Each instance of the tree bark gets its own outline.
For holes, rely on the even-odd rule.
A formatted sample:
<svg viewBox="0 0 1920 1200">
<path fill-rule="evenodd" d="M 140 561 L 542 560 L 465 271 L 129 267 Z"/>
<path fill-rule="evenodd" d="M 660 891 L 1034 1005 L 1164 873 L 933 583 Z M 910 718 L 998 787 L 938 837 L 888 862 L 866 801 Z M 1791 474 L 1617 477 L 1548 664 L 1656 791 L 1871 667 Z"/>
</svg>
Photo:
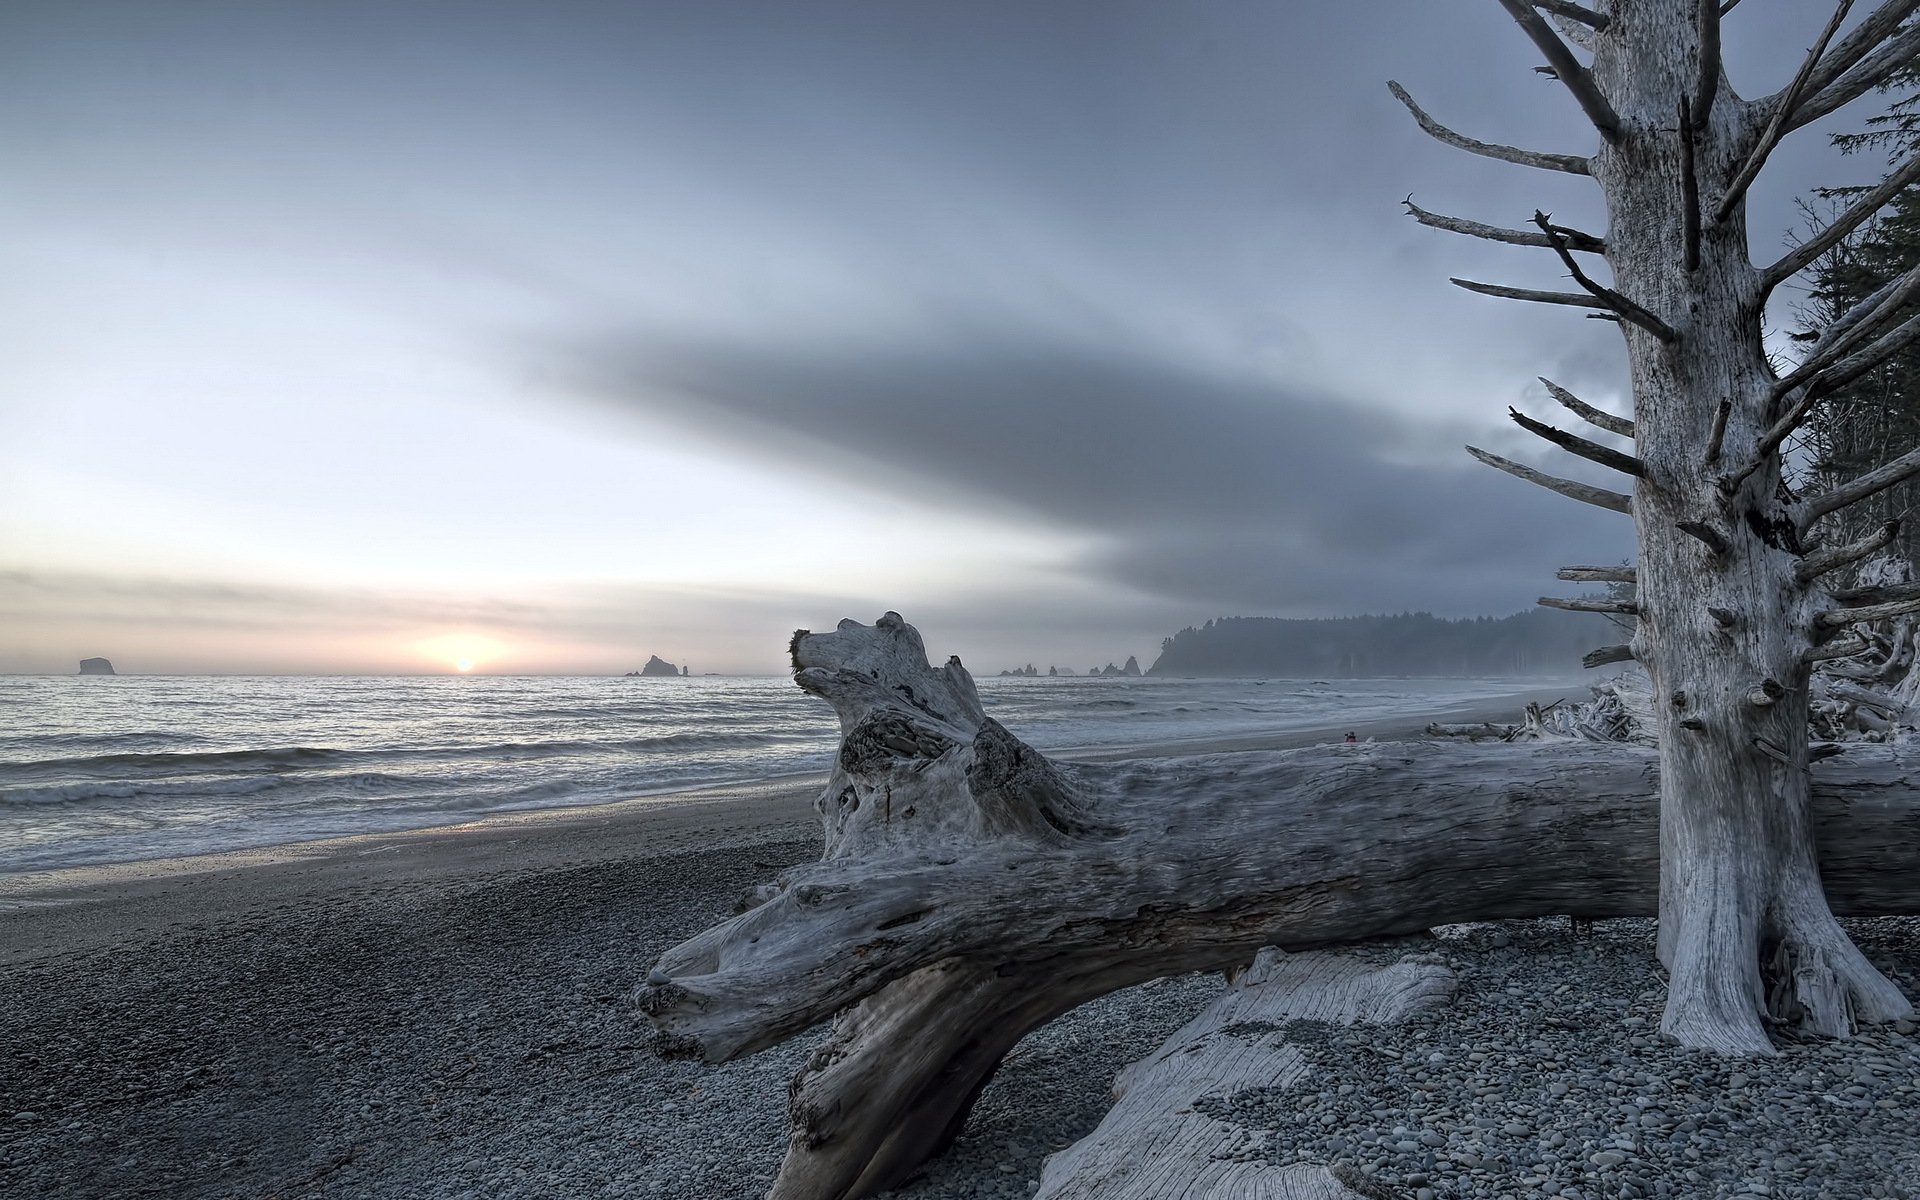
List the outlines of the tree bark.
<svg viewBox="0 0 1920 1200">
<path fill-rule="evenodd" d="M 1778 416 L 1774 376 L 1761 345 L 1766 280 L 1749 260 L 1743 198 L 1726 208 L 1721 195 L 1757 152 L 1779 102 L 1745 102 L 1723 87 L 1705 122 L 1684 144 L 1674 114 L 1701 74 L 1695 0 L 1618 0 L 1608 29 L 1596 33 L 1593 77 L 1621 120 L 1620 135 L 1603 141 L 1589 163 L 1610 211 L 1606 254 L 1617 288 L 1678 332 L 1670 341 L 1623 324 L 1631 369 L 1637 456 L 1646 467 L 1634 490 L 1640 624 L 1632 649 L 1651 674 L 1660 703 L 1661 886 L 1659 952 L 1672 976 L 1662 1030 L 1687 1045 L 1740 1053 L 1771 1050 L 1762 1017 L 1789 1018 L 1812 1032 L 1844 1036 L 1857 1018 L 1876 1022 L 1913 1012 L 1906 999 L 1857 952 L 1835 921 L 1822 891 L 1809 806 L 1807 664 L 1824 592 L 1798 577 L 1805 513 L 1783 485 L 1780 454 L 1768 450 L 1743 477 L 1718 463 L 1708 444 L 1725 400 L 1723 446 L 1733 462 L 1753 452 Z M 1704 187 L 1690 213 L 1680 201 L 1687 154 Z M 1688 271 L 1680 261 L 1689 226 L 1698 228 L 1698 268 Z M 1680 527 L 1691 524 L 1716 531 L 1725 547 L 1717 553 Z M 1731 626 L 1710 618 L 1709 608 L 1733 614 Z"/>
<path fill-rule="evenodd" d="M 1262 946 L 1298 949 L 1423 930 L 1435 924 L 1555 915 L 1644 916 L 1654 912 L 1659 878 L 1658 763 L 1651 751 L 1620 747 L 1361 743 L 1292 751 L 1096 764 L 1052 764 L 986 715 L 961 664 L 928 667 L 919 634 L 890 612 L 872 627 L 844 621 L 835 634 L 795 636 L 796 683 L 836 707 L 844 740 L 819 807 L 827 833 L 824 861 L 791 869 L 761 892 L 759 905 L 665 954 L 638 995 L 668 1051 L 721 1061 L 758 1051 L 836 1016 L 832 1037 L 792 1085 L 789 1153 L 771 1196 L 783 1200 L 847 1200 L 898 1185 L 950 1142 L 1001 1059 L 1025 1033 L 1086 1000 L 1160 975 L 1245 964 Z M 1920 912 L 1920 805 L 1906 783 L 1913 759 L 1890 747 L 1862 747 L 1822 766 L 1817 821 L 1828 892 L 1839 912 L 1866 914 Z"/>
</svg>

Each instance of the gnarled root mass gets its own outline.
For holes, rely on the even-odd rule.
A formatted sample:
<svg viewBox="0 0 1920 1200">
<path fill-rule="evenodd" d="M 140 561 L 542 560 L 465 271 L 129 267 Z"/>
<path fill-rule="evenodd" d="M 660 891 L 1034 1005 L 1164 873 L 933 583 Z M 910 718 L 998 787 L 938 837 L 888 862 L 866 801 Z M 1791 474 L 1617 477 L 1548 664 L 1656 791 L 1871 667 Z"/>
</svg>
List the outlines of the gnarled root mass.
<svg viewBox="0 0 1920 1200">
<path fill-rule="evenodd" d="M 897 1185 L 950 1143 L 997 1064 L 1025 1032 L 1096 996 L 1165 974 L 1245 964 L 1264 945 L 1292 950 L 1423 930 L 1435 924 L 1570 914 L 1585 917 L 1647 916 L 1657 911 L 1658 855 L 1656 756 L 1640 748 L 1590 745 L 1367 744 L 1099 765 L 1052 764 L 987 717 L 958 660 L 932 669 L 914 629 L 890 613 L 872 627 L 844 621 L 835 634 L 795 636 L 796 682 L 835 705 L 844 743 L 819 807 L 827 828 L 827 857 L 779 876 L 756 907 L 665 954 L 638 995 L 670 1051 L 722 1061 L 754 1052 L 836 1017 L 832 1038 L 792 1085 L 790 1150 L 771 1196 L 784 1200 L 845 1200 Z M 1895 749 L 1863 746 L 1818 766 L 1814 817 L 1828 902 L 1839 915 L 1920 913 L 1920 812 Z"/>
</svg>

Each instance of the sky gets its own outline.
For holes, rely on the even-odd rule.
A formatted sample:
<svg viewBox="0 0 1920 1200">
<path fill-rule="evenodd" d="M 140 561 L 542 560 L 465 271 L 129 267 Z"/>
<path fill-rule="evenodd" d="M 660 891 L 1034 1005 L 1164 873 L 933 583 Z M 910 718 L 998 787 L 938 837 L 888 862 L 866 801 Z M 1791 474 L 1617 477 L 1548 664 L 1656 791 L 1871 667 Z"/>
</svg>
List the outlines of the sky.
<svg viewBox="0 0 1920 1200">
<path fill-rule="evenodd" d="M 779 672 L 790 632 L 896 610 L 977 672 L 1152 658 L 1164 636 L 1215 617 L 1515 613 L 1554 589 L 1555 566 L 1630 557 L 1627 519 L 1563 501 L 1472 462 L 1463 443 L 1592 479 L 1505 420 L 1508 405 L 1565 425 L 1536 376 L 1629 412 L 1618 332 L 1575 311 L 1469 296 L 1447 276 L 1564 287 L 1553 256 L 1418 227 L 1400 201 L 1498 224 L 1523 225 L 1537 207 L 1595 231 L 1605 225 L 1591 181 L 1472 158 L 1423 136 L 1385 88 L 1397 78 L 1443 123 L 1486 140 L 1586 154 L 1597 136 L 1494 0 L 1141 0 L 699 0 L 628 3 L 345 0 L 12 0 L 0 9 L 0 672 L 66 672 L 101 654 L 124 672 L 621 673 L 657 654 L 699 672 Z M 1885 163 L 1835 155 L 1826 137 L 1876 111 L 1871 97 L 1788 142 L 1754 190 L 1749 227 L 1763 262 L 1805 225 L 1794 204 L 1818 184 L 1878 179 Z M 1731 82 L 1746 97 L 1781 87 L 1831 10 L 1804 0 L 1746 0 L 1726 28 Z"/>
</svg>

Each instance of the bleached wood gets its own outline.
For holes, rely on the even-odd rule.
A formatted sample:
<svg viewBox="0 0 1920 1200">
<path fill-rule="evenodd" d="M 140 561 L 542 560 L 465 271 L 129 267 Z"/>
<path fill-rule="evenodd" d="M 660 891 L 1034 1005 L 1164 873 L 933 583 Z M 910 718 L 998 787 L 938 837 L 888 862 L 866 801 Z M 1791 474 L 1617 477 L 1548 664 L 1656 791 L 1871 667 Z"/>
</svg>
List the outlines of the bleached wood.
<svg viewBox="0 0 1920 1200">
<path fill-rule="evenodd" d="M 1467 451 L 1480 461 L 1515 477 L 1548 489 L 1569 498 L 1617 512 L 1631 513 L 1631 498 L 1624 494 L 1543 473 L 1473 446 L 1466 446 Z"/>
<path fill-rule="evenodd" d="M 1599 409 L 1582 401 L 1566 389 L 1543 377 L 1538 378 L 1556 401 L 1588 422 L 1607 432 L 1631 439 L 1635 437 L 1635 426 L 1632 420 Z"/>
<path fill-rule="evenodd" d="M 1194 1110 L 1205 1099 L 1226 1099 L 1245 1088 L 1330 1088 L 1339 1080 L 1313 1077 L 1310 1062 L 1289 1039 L 1288 1022 L 1388 1025 L 1447 1003 L 1457 985 L 1452 973 L 1436 959 L 1413 955 L 1385 967 L 1348 955 L 1322 951 L 1291 954 L 1267 947 L 1217 1000 L 1145 1058 L 1126 1067 L 1114 1081 L 1115 1106 L 1091 1134 L 1045 1162 L 1036 1200 L 1363 1200 L 1323 1164 L 1274 1165 L 1252 1160 L 1255 1148 L 1246 1129 Z"/>
<path fill-rule="evenodd" d="M 844 621 L 835 633 L 795 635 L 795 682 L 835 706 L 843 741 L 818 806 L 825 826 L 826 858 L 785 872 L 761 891 L 759 905 L 663 954 L 637 998 L 661 1031 L 663 1049 L 719 1061 L 758 1051 L 833 1017 L 833 1033 L 790 1087 L 791 1136 L 773 1200 L 854 1200 L 898 1185 L 953 1140 L 984 1083 L 1023 1034 L 1086 1000 L 1160 975 L 1243 964 L 1262 945 L 1292 950 L 1420 931 L 1434 924 L 1579 912 L 1587 916 L 1644 915 L 1656 907 L 1659 852 L 1656 757 L 1643 750 L 1561 743 L 1535 746 L 1365 743 L 1288 751 L 1100 764 L 1052 764 L 987 715 L 962 665 L 928 666 L 919 634 L 890 612 L 872 627 Z M 1905 784 L 1917 762 L 1890 751 L 1852 754 L 1822 771 L 1816 817 L 1828 898 L 1841 913 L 1920 912 L 1920 801 Z"/>
<path fill-rule="evenodd" d="M 1504 228 L 1426 210 L 1413 203 L 1410 196 L 1402 202 L 1408 212 L 1418 223 L 1433 228 L 1500 243 L 1539 248 L 1552 248 L 1552 242 L 1544 232 Z M 1571 249 L 1604 255 L 1605 247 L 1604 239 L 1576 230 L 1566 230 L 1566 240 Z"/>
<path fill-rule="evenodd" d="M 1645 465 L 1632 456 L 1598 444 L 1547 424 L 1536 421 L 1515 409 L 1509 408 L 1509 417 L 1520 427 L 1578 456 L 1636 478 L 1645 475 Z"/>
<path fill-rule="evenodd" d="M 1606 14 L 1568 0 L 1533 0 L 1535 7 L 1555 16 L 1577 22 L 1597 31 L 1602 31 L 1609 27 L 1610 19 Z"/>
<path fill-rule="evenodd" d="M 1763 132 L 1728 185 L 1714 214 L 1715 221 L 1724 221 L 1742 201 L 1747 190 L 1780 140 L 1790 129 L 1789 121 L 1794 117 L 1804 95 L 1809 94 L 1808 83 L 1818 63 L 1851 7 L 1853 0 L 1839 0 L 1835 11 L 1788 86 L 1780 94 L 1761 103 L 1771 114 Z"/>
<path fill-rule="evenodd" d="M 1478 155 L 1520 165 L 1584 175 L 1589 173 L 1588 160 L 1581 156 L 1536 152 L 1505 145 L 1484 142 L 1464 136 L 1439 123 L 1426 113 L 1397 81 L 1388 81 L 1389 90 L 1408 110 L 1424 132 L 1444 144 Z"/>
<path fill-rule="evenodd" d="M 1638 615 L 1640 610 L 1637 604 L 1623 600 L 1579 597 L 1574 598 L 1539 597 L 1536 603 L 1541 606 L 1567 611 L 1632 615 Z"/>
<path fill-rule="evenodd" d="M 1877 621 L 1920 612 L 1920 598 L 1911 598 L 1877 604 L 1825 611 L 1817 615 L 1815 624 L 1824 629 L 1841 629 L 1858 622 Z"/>
<path fill-rule="evenodd" d="M 1616 289 L 1599 284 L 1588 276 L 1571 254 L 1561 230 L 1552 223 L 1547 213 L 1536 210 L 1534 217 L 1535 223 L 1547 237 L 1573 279 L 1620 318 L 1645 330 L 1665 342 L 1677 341 L 1678 333 L 1671 325 L 1643 305 Z"/>
<path fill-rule="evenodd" d="M 1809 267 L 1920 177 L 1920 153 L 1907 159 L 1879 185 L 1856 198 L 1820 230 L 1797 245 L 1763 272 L 1764 288 L 1771 288 Z"/>
<path fill-rule="evenodd" d="M 1462 289 L 1491 297 L 1555 305 L 1602 309 L 1611 308 L 1607 302 L 1588 292 L 1575 293 L 1523 288 L 1452 277 L 1449 282 Z M 1619 315 L 1609 312 L 1610 317 Z"/>
<path fill-rule="evenodd" d="M 1828 115 L 1868 92 L 1886 83 L 1920 52 L 1920 25 L 1909 25 L 1840 78 L 1818 92 L 1806 97 L 1797 107 L 1788 125 L 1789 131 L 1801 128 Z"/>
<path fill-rule="evenodd" d="M 1820 57 L 1807 78 L 1803 90 L 1811 96 L 1831 86 L 1896 32 L 1907 17 L 1920 9 L 1920 0 L 1886 0 Z"/>
<path fill-rule="evenodd" d="M 1635 569 L 1630 566 L 1571 566 L 1560 568 L 1556 572 L 1556 578 L 1564 581 L 1581 582 L 1607 582 L 1630 583 L 1635 580 Z"/>
<path fill-rule="evenodd" d="M 1920 474 L 1920 447 L 1907 453 L 1807 501 L 1800 521 L 1803 531 L 1823 516 L 1839 510 Z"/>
<path fill-rule="evenodd" d="M 1624 644 L 1617 644 L 1599 648 L 1584 655 L 1582 659 L 1582 667 L 1591 669 L 1622 662 L 1633 661 L 1635 657 L 1631 646 Z"/>
<path fill-rule="evenodd" d="M 1595 128 L 1606 142 L 1619 142 L 1623 132 L 1621 119 L 1595 84 L 1586 67 L 1582 65 L 1529 0 L 1498 0 L 1546 58 L 1554 76 L 1567 88 Z"/>
<path fill-rule="evenodd" d="M 1883 549 L 1897 537 L 1901 523 L 1896 520 L 1887 522 L 1873 532 L 1854 542 L 1818 550 L 1805 556 L 1795 569 L 1797 582 L 1808 584 L 1828 573 L 1867 558 Z"/>
</svg>

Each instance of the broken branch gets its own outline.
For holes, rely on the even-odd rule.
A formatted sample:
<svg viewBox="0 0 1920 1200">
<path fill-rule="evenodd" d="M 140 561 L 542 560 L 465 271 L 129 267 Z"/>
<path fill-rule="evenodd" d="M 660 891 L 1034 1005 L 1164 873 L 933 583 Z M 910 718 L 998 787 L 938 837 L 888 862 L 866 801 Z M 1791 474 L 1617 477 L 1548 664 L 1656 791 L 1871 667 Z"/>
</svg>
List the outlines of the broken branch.
<svg viewBox="0 0 1920 1200">
<path fill-rule="evenodd" d="M 1543 231 L 1575 281 L 1621 317 L 1648 331 L 1664 342 L 1672 342 L 1678 339 L 1678 333 L 1649 310 L 1615 290 L 1599 284 L 1586 276 L 1570 252 L 1561 230 L 1552 224 L 1547 213 L 1535 210 L 1534 223 Z"/>
<path fill-rule="evenodd" d="M 1522 428 L 1589 461 L 1617 470 L 1637 478 L 1645 476 L 1645 466 L 1639 459 L 1597 444 L 1552 426 L 1534 420 L 1510 407 L 1509 417 Z"/>
<path fill-rule="evenodd" d="M 1816 616 L 1816 626 L 1823 629 L 1839 629 L 1855 623 L 1864 623 L 1893 618 L 1920 611 L 1920 597 L 1874 605 L 1825 611 Z"/>
<path fill-rule="evenodd" d="M 1801 522 L 1802 533 L 1821 517 L 1896 485 L 1920 473 L 1920 447 L 1808 501 Z"/>
<path fill-rule="evenodd" d="M 1633 566 L 1569 566 L 1556 570 L 1556 578 L 1563 581 L 1582 582 L 1608 582 L 1631 583 L 1637 581 L 1637 572 Z"/>
<path fill-rule="evenodd" d="M 1438 141 L 1473 154 L 1521 165 L 1583 175 L 1592 173 L 1586 157 L 1529 151 L 1509 146 L 1478 141 L 1464 136 L 1440 124 L 1428 115 L 1396 81 L 1390 81 L 1388 85 L 1391 92 L 1409 111 L 1423 130 Z"/>
<path fill-rule="evenodd" d="M 1901 32 L 1898 26 L 1920 6 L 1915 0 L 1889 0 L 1836 46 L 1818 66 L 1803 93 L 1803 99 L 1789 119 L 1789 129 L 1797 129 L 1832 112 L 1884 82 L 1920 49 L 1920 32 L 1913 28 Z"/>
<path fill-rule="evenodd" d="M 1773 113 L 1760 139 L 1727 188 L 1715 212 L 1716 223 L 1725 221 L 1742 198 L 1774 148 L 1788 130 L 1787 122 L 1799 104 L 1804 90 L 1819 60 L 1852 4 L 1852 0 L 1840 0 L 1835 12 L 1787 88 L 1772 100 Z"/>
<path fill-rule="evenodd" d="M 1607 432 L 1631 439 L 1635 437 L 1635 425 L 1633 421 L 1598 409 L 1580 400 L 1566 389 L 1543 377 L 1538 378 L 1556 401 L 1588 422 Z"/>
<path fill-rule="evenodd" d="M 1572 499 L 1620 513 L 1631 513 L 1631 496 L 1562 478 L 1551 476 L 1469 445 L 1465 448 L 1479 461 L 1516 477 Z"/>
<path fill-rule="evenodd" d="M 1537 605 L 1568 611 L 1629 615 L 1637 616 L 1640 612 L 1639 606 L 1634 602 L 1604 598 L 1589 598 L 1579 597 L 1571 598 L 1539 597 Z"/>
<path fill-rule="evenodd" d="M 1795 569 L 1799 583 L 1806 584 L 1825 574 L 1870 556 L 1890 544 L 1898 535 L 1900 523 L 1897 519 L 1886 523 L 1872 533 L 1854 542 L 1817 551 L 1804 557 Z"/>
<path fill-rule="evenodd" d="M 1415 205 L 1410 196 L 1402 202 L 1412 217 L 1422 225 L 1500 243 L 1551 249 L 1552 244 L 1546 235 L 1535 232 L 1498 227 L 1462 218 L 1430 212 Z M 1572 249 L 1599 254 L 1605 254 L 1604 239 L 1579 231 L 1567 230 L 1567 240 Z"/>
<path fill-rule="evenodd" d="M 1468 291 L 1495 297 L 1542 303 L 1591 308 L 1608 308 L 1604 302 L 1588 294 L 1559 292 L 1511 287 L 1458 278 L 1450 278 L 1449 282 Z M 1609 312 L 1608 317 L 1616 315 Z"/>
<path fill-rule="evenodd" d="M 1618 142 L 1622 133 L 1622 121 L 1600 91 L 1588 70 L 1577 61 L 1572 52 L 1528 0 L 1498 0 L 1546 58 L 1558 79 L 1564 84 L 1601 135 L 1609 143 Z"/>
<path fill-rule="evenodd" d="M 1858 198 L 1822 229 L 1795 247 L 1762 273 L 1763 287 L 1769 290 L 1812 264 L 1907 187 L 1920 178 L 1920 154 L 1915 154 L 1904 162 L 1878 186 Z"/>
<path fill-rule="evenodd" d="M 1583 668 L 1591 669 L 1614 663 L 1633 660 L 1634 656 L 1630 646 L 1622 644 L 1599 647 L 1583 656 L 1582 663 Z"/>
</svg>

